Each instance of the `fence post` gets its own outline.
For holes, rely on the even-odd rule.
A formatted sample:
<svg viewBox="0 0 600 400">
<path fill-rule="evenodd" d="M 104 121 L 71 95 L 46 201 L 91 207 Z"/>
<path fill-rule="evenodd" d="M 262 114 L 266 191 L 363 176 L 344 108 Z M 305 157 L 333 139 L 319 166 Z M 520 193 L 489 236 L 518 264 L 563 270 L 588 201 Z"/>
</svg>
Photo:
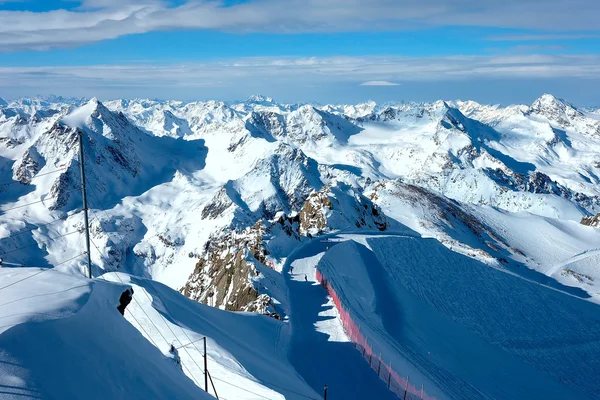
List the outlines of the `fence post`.
<svg viewBox="0 0 600 400">
<path fill-rule="evenodd" d="M 388 373 L 388 380 L 387 384 L 389 390 L 390 387 L 391 381 L 392 363 L 391 362 L 390 365 Z"/>
<path fill-rule="evenodd" d="M 409 376 L 407 376 L 405 390 L 403 398 L 403 400 L 406 400 L 408 387 L 409 383 Z"/>
<path fill-rule="evenodd" d="M 326 385 L 324 385 L 324 394 L 323 399 L 326 400 L 327 400 L 327 392 L 328 386 Z"/>
<path fill-rule="evenodd" d="M 377 371 L 378 375 L 378 377 L 380 376 L 381 364 L 381 353 L 379 356 L 379 362 Z"/>
</svg>

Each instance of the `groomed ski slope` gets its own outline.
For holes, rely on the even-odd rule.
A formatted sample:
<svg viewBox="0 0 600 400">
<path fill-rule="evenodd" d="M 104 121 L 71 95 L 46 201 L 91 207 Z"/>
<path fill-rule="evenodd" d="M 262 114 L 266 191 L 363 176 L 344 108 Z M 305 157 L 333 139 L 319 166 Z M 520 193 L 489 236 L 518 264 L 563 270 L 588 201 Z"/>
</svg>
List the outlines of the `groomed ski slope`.
<svg viewBox="0 0 600 400">
<path fill-rule="evenodd" d="M 371 346 L 402 376 L 410 376 L 411 383 L 420 388 L 423 383 L 427 395 L 438 399 L 593 399 L 600 391 L 597 372 L 600 368 L 600 306 L 585 300 L 496 269 L 465 256 L 452 252 L 435 240 L 418 238 L 413 235 L 349 235 L 333 235 L 327 240 L 315 240 L 299 249 L 288 260 L 287 264 L 294 267 L 294 274 L 289 276 L 292 334 L 291 360 L 310 385 L 317 389 L 323 376 L 331 388 L 335 387 L 343 393 L 340 398 L 389 398 L 378 392 L 383 384 L 341 332 L 341 325 L 331 302 L 325 298 L 324 289 L 315 282 L 315 267 L 330 282 Z M 337 363 L 331 362 L 331 357 L 338 357 Z M 310 282 L 304 282 L 305 273 Z"/>
<path fill-rule="evenodd" d="M 0 290 L 0 399 L 126 399 L 130 400 L 195 399 L 214 399 L 211 386 L 208 395 L 204 392 L 202 337 L 207 336 L 208 367 L 221 400 L 273 399 L 319 399 L 318 395 L 303 380 L 289 363 L 286 350 L 290 330 L 284 322 L 258 314 L 228 312 L 200 304 L 161 284 L 119 273 L 110 273 L 93 280 L 39 268 L 0 268 L 0 287 L 12 285 Z M 124 318 L 116 309 L 121 293 L 128 287 L 134 288 L 134 299 L 128 306 Z M 183 366 L 181 370 L 167 354 L 171 343 L 177 347 Z"/>
</svg>

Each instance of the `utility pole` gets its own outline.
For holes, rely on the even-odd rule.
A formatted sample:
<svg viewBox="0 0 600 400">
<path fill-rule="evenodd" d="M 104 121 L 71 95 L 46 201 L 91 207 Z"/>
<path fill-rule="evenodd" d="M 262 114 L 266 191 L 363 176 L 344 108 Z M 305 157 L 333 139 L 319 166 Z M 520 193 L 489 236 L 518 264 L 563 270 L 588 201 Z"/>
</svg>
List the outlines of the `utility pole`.
<svg viewBox="0 0 600 400">
<path fill-rule="evenodd" d="M 205 390 L 208 394 L 208 378 L 207 359 L 207 350 L 206 337 L 204 337 L 204 368 L 205 386 Z"/>
<path fill-rule="evenodd" d="M 81 130 L 78 130 L 79 153 L 80 169 L 81 172 L 82 190 L 83 210 L 84 214 L 84 219 L 86 238 L 87 261 L 88 263 L 88 278 L 92 279 L 91 259 L 89 231 L 88 212 L 85 175 L 84 158 L 83 133 Z"/>
</svg>

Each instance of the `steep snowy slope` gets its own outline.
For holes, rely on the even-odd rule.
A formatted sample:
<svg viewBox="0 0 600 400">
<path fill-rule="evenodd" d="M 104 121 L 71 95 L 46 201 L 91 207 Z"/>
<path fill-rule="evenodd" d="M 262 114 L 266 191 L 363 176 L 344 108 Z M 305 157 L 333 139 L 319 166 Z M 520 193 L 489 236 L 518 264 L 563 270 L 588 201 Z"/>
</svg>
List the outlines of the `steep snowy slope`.
<svg viewBox="0 0 600 400">
<path fill-rule="evenodd" d="M 49 270 L 25 268 L 15 269 L 5 268 L 0 270 L 2 300 L 0 304 L 0 346 L 2 398 L 19 398 L 162 399 L 166 398 L 195 399 L 214 398 L 203 393 L 204 381 L 201 338 L 207 336 L 208 364 L 212 380 L 219 396 L 226 399 L 302 399 L 319 397 L 303 381 L 288 362 L 286 352 L 288 328 L 284 323 L 268 317 L 251 314 L 234 314 L 198 304 L 162 285 L 123 274 L 108 274 L 97 280 L 90 280 Z M 127 307 L 124 318 L 118 313 L 119 297 L 129 287 L 134 289 L 134 299 Z M 171 345 L 177 346 L 182 365 L 177 365 L 169 351 Z"/>
<path fill-rule="evenodd" d="M 410 380 L 418 389 L 423 384 L 428 398 L 526 398 L 530 399 L 593 398 L 598 391 L 596 375 L 598 346 L 598 305 L 490 267 L 450 251 L 435 241 L 403 235 L 374 236 L 344 235 L 307 247 L 294 255 L 294 273 L 314 277 L 315 267 L 335 289 L 345 309 L 368 342 L 369 348 L 402 376 L 410 375 Z M 326 327 L 324 333 L 332 334 Z"/>
<path fill-rule="evenodd" d="M 438 223 L 439 205 L 419 210 L 430 196 L 395 189 L 396 182 L 424 189 L 445 203 L 447 197 L 476 206 L 492 206 L 515 214 L 526 210 L 536 222 L 537 216 L 580 221 L 582 217 L 595 214 L 598 210 L 598 120 L 563 101 L 546 94 L 529 106 L 498 107 L 468 102 L 385 105 L 373 104 L 319 106 L 279 104 L 261 95 L 242 103 L 118 100 L 103 104 L 94 99 L 77 108 L 77 101 L 23 99 L 1 106 L 0 128 L 5 135 L 0 168 L 5 181 L 18 180 L 26 184 L 2 186 L 4 206 L 2 253 L 11 252 L 12 262 L 31 265 L 59 264 L 72 249 L 81 245 L 81 228 L 77 131 L 84 133 L 92 215 L 92 240 L 101 250 L 92 254 L 95 266 L 106 269 L 122 268 L 143 276 L 153 276 L 179 289 L 199 279 L 199 264 L 208 275 L 231 276 L 223 272 L 234 264 L 237 242 L 231 257 L 214 257 L 219 248 L 212 242 L 234 243 L 235 233 L 250 229 L 261 220 L 272 221 L 283 212 L 282 226 L 272 233 L 267 222 L 264 241 L 247 261 L 277 268 L 285 257 L 306 235 L 349 226 L 376 227 L 356 210 L 371 206 L 361 198 L 363 191 L 390 216 L 385 224 L 427 225 L 437 233 L 428 233 L 467 254 L 477 250 L 482 258 L 512 258 L 545 273 L 556 263 L 547 259 L 542 263 L 513 241 L 509 243 L 500 229 L 475 223 L 483 218 L 459 204 L 452 206 L 467 214 L 467 231 L 484 229 L 489 237 L 474 240 L 451 222 Z M 339 214 L 316 212 L 312 203 L 324 186 L 341 188 L 332 204 Z M 595 248 L 593 231 L 583 244 L 561 255 L 561 260 Z M 238 291 L 255 278 L 246 269 L 231 290 Z M 412 211 L 406 219 L 398 214 L 396 204 L 407 204 Z M 209 284 L 203 285 L 194 297 L 206 301 Z M 77 263 L 66 263 L 63 270 L 81 270 Z M 21 230 L 32 228 L 33 233 L 7 238 Z M 42 248 L 41 252 L 18 251 L 24 246 Z M 34 228 L 59 218 L 66 219 L 44 227 Z M 320 208 L 328 203 L 321 194 Z"/>
<path fill-rule="evenodd" d="M 1 291 L 0 310 L 0 373 L 1 397 L 7 399 L 33 398 L 38 399 L 115 399 L 119 398 L 142 399 L 176 398 L 181 399 L 207 399 L 212 398 L 194 384 L 175 363 L 144 339 L 140 332 L 122 317 L 117 309 L 120 295 L 128 287 L 59 273 L 51 270 L 2 268 L 0 272 Z"/>
<path fill-rule="evenodd" d="M 444 325 L 452 335 L 447 341 L 464 350 L 466 342 L 455 341 L 463 335 L 507 370 L 529 375 L 550 394 L 592 396 L 592 373 L 575 365 L 573 356 L 595 351 L 595 337 L 575 335 L 583 326 L 573 321 L 565 307 L 572 309 L 572 315 L 594 327 L 588 303 L 533 287 L 532 281 L 567 293 L 581 295 L 580 287 L 600 301 L 600 275 L 596 267 L 600 235 L 592 217 L 600 211 L 600 117 L 547 94 L 532 104 L 503 107 L 466 102 L 336 105 L 281 104 L 260 95 L 238 103 L 132 100 L 22 99 L 0 103 L 0 255 L 3 267 L 27 266 L 52 267 L 75 276 L 86 273 L 78 137 L 83 136 L 90 214 L 92 273 L 109 279 L 130 282 L 138 295 L 130 310 L 140 322 L 127 318 L 165 354 L 168 342 L 209 335 L 209 358 L 228 398 L 295 398 L 276 386 L 316 399 L 326 383 L 347 398 L 368 396 L 358 384 L 341 384 L 364 375 L 383 399 L 390 394 L 364 362 L 351 345 L 336 345 L 348 340 L 322 289 L 305 282 L 303 274 L 287 275 L 288 265 L 306 268 L 308 280 L 320 258 L 332 265 L 331 275 L 350 267 L 347 277 L 362 276 L 360 290 L 346 291 L 347 299 L 381 339 L 380 344 L 426 384 L 428 396 L 460 398 L 458 384 L 475 397 L 533 398 L 523 378 L 473 366 L 482 360 L 472 353 L 463 366 L 437 333 L 418 339 L 409 331 Z M 374 251 L 342 244 L 337 259 L 357 252 L 358 256 L 338 266 L 326 237 L 358 230 L 373 238 L 356 240 Z M 407 309 L 403 325 L 389 324 L 362 292 L 380 297 Z M 411 267 L 427 275 L 427 289 L 416 289 L 404 280 L 383 285 L 382 273 L 402 278 Z M 523 338 L 481 315 L 477 308 L 523 323 Z M 199 354 L 192 346 L 181 354 L 188 376 L 200 382 Z M 439 292 L 444 283 L 452 282 L 465 293 L 473 289 L 477 304 Z M 233 315 L 195 303 L 199 302 L 223 309 L 268 314 L 286 322 L 262 316 Z M 384 246 L 380 236 L 400 233 L 413 237 L 421 235 L 432 240 L 399 239 Z M 572 356 L 566 355 L 564 343 L 554 340 L 562 334 L 574 343 Z M 550 317 L 526 314 L 550 306 L 558 311 Z M 238 341 L 238 330 L 260 345 L 255 349 Z M 294 258 L 314 242 L 317 252 L 299 261 Z M 456 304 L 462 315 L 438 309 L 440 302 Z M 61 312 L 76 311 L 87 307 L 73 299 Z M 530 320 L 547 330 L 535 342 Z M 421 356 L 429 347 L 445 357 L 427 360 Z M 409 266 L 384 257 L 404 260 L 412 254 L 421 254 Z M 510 315 L 520 308 L 505 299 L 523 302 L 523 313 Z M 160 281 L 190 298 L 185 298 L 148 278 Z M 514 379 L 512 392 L 501 382 Z M 477 324 L 497 327 L 494 334 Z M 413 310 L 427 309 L 427 319 Z M 513 308 L 489 305 L 506 302 Z M 567 323 L 573 329 L 552 328 Z M 312 368 L 318 358 L 323 369 Z M 364 265 L 380 265 L 376 272 Z M 479 286 L 489 293 L 479 297 Z"/>
<path fill-rule="evenodd" d="M 138 195 L 163 182 L 172 179 L 176 174 L 188 175 L 204 167 L 206 151 L 203 140 L 187 141 L 149 136 L 130 123 L 122 114 L 114 114 L 94 99 L 83 106 L 75 109 L 65 116 L 52 116 L 46 123 L 26 120 L 27 131 L 10 132 L 16 144 L 4 152 L 7 166 L 12 158 L 12 183 L 5 174 L 4 179 L 9 183 L 5 188 L 2 220 L 7 231 L 7 236 L 25 230 L 25 234 L 12 237 L 10 242 L 5 241 L 4 253 L 11 254 L 11 260 L 24 265 L 43 265 L 47 263 L 43 258 L 48 255 L 52 264 L 59 263 L 46 238 L 60 238 L 57 248 L 76 247 L 82 245 L 80 241 L 68 239 L 80 239 L 80 235 L 66 238 L 61 236 L 82 230 L 81 217 L 76 210 L 81 204 L 79 153 L 77 142 L 79 133 L 83 135 L 87 174 L 86 178 L 90 189 L 90 201 L 95 209 L 115 206 L 127 195 Z M 113 244 L 114 267 L 122 266 L 128 249 L 138 242 Z M 128 213 L 122 221 L 114 221 L 115 225 L 132 230 L 139 225 L 134 216 Z M 111 240 L 96 234 L 98 241 L 111 248 Z M 36 244 L 48 253 L 29 251 Z M 34 228 L 30 234 L 26 230 L 37 225 L 42 229 L 39 236 Z M 66 264 L 62 267 L 69 270 L 73 264 Z"/>
</svg>

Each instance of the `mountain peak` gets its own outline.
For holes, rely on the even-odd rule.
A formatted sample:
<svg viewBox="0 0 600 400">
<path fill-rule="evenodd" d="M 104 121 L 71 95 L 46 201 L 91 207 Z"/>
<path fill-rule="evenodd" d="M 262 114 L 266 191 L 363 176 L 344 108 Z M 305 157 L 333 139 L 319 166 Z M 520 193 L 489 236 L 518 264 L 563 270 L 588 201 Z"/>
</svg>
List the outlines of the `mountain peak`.
<svg viewBox="0 0 600 400">
<path fill-rule="evenodd" d="M 565 104 L 564 100 L 558 98 L 551 94 L 545 93 L 537 99 L 532 103 L 532 107 L 542 105 L 557 105 L 561 104 L 563 105 Z"/>
<path fill-rule="evenodd" d="M 9 104 L 2 98 L 0 98 L 0 106 L 6 106 Z"/>
<path fill-rule="evenodd" d="M 530 107 L 530 110 L 535 113 L 543 115 L 551 120 L 553 120 L 564 124 L 568 124 L 570 119 L 581 116 L 581 112 L 573 105 L 562 99 L 556 97 L 550 94 L 543 94 L 542 96 L 534 101 Z"/>
<path fill-rule="evenodd" d="M 110 112 L 98 99 L 94 97 L 82 106 L 76 108 L 63 118 L 62 122 L 69 126 L 83 128 L 87 120 L 93 117 L 96 117 Z"/>
<path fill-rule="evenodd" d="M 261 95 L 253 95 L 249 97 L 247 101 L 249 102 L 260 103 L 273 103 L 273 99 L 272 98 Z"/>
<path fill-rule="evenodd" d="M 551 94 L 544 94 L 541 96 L 532 103 L 531 108 L 535 110 L 552 109 L 557 109 L 564 110 L 568 108 L 575 110 L 578 110 L 575 106 L 563 99 L 557 97 Z"/>
</svg>

